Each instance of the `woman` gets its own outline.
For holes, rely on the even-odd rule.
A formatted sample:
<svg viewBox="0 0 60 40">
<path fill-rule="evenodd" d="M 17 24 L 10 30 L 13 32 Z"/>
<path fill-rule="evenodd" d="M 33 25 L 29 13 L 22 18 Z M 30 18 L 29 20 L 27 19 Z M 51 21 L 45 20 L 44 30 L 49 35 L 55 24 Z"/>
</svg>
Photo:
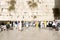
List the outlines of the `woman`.
<svg viewBox="0 0 60 40">
<path fill-rule="evenodd" d="M 11 23 L 7 22 L 6 27 L 7 30 L 9 30 L 10 26 L 10 24 Z"/>
</svg>

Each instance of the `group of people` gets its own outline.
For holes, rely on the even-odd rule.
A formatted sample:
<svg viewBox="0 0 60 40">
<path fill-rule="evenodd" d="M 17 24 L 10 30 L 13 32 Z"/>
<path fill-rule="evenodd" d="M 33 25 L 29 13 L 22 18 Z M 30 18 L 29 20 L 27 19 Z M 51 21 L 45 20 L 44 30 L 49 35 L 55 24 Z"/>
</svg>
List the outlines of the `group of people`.
<svg viewBox="0 0 60 40">
<path fill-rule="evenodd" d="M 58 30 L 57 23 L 55 20 L 53 21 L 35 21 L 34 24 L 36 28 L 47 28 L 48 27 L 53 29 Z M 29 27 L 30 24 L 26 23 L 26 27 Z"/>
<path fill-rule="evenodd" d="M 28 26 L 32 23 L 29 24 L 27 21 L 24 25 L 24 21 L 20 21 L 22 22 L 12 22 L 14 23 L 7 22 L 7 24 L 5 25 L 1 25 L 0 28 L 1 32 L 3 30 L 7 30 L 15 28 L 16 29 L 17 28 L 21 30 L 21 28 L 22 30 L 25 24 L 25 27 L 30 27 Z M 36 28 L 42 28 L 51 27 L 53 29 L 58 30 L 57 24 L 55 20 L 53 21 L 35 21 L 34 24 Z M 19 23 L 20 23 L 20 24 L 19 25 Z M 12 26 L 12 24 L 13 24 L 13 25 Z M 20 27 L 20 25 L 21 25 L 21 26 Z"/>
<path fill-rule="evenodd" d="M 48 23 L 47 27 L 51 27 L 51 28 L 56 30 L 57 32 L 59 30 L 57 24 L 57 23 L 54 19 L 54 21 Z"/>
<path fill-rule="evenodd" d="M 8 31 L 11 27 L 12 26 L 10 22 L 5 23 L 7 24 L 1 23 L 0 27 L 0 31 L 3 31 L 7 30 Z"/>
<path fill-rule="evenodd" d="M 47 21 L 41 22 L 39 29 L 40 28 L 44 28 L 48 27 L 56 30 L 57 32 L 59 30 L 57 24 L 58 23 L 54 20 L 55 21 Z"/>
</svg>

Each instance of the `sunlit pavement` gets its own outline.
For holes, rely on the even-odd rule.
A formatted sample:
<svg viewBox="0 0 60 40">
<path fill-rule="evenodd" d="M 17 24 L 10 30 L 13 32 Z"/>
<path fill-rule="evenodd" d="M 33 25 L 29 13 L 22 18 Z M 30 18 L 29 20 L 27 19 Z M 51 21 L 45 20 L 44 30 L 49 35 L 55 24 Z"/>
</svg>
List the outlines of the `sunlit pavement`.
<svg viewBox="0 0 60 40">
<path fill-rule="evenodd" d="M 0 40 L 60 40 L 60 31 L 56 31 L 47 29 L 40 29 L 33 27 L 35 28 L 31 27 L 30 28 L 26 28 L 22 31 L 18 31 L 17 29 L 6 31 L 0 32 Z"/>
</svg>

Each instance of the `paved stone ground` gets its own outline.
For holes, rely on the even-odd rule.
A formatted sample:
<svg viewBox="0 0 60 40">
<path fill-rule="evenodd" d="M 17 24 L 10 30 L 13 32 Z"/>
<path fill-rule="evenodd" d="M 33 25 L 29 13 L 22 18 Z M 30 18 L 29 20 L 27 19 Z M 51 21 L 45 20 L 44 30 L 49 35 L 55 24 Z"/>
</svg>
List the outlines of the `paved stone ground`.
<svg viewBox="0 0 60 40">
<path fill-rule="evenodd" d="M 56 31 L 47 29 L 40 29 L 31 27 L 29 28 L 25 28 L 22 32 L 17 30 L 17 29 L 6 31 L 0 32 L 0 40 L 60 40 L 60 31 Z"/>
</svg>

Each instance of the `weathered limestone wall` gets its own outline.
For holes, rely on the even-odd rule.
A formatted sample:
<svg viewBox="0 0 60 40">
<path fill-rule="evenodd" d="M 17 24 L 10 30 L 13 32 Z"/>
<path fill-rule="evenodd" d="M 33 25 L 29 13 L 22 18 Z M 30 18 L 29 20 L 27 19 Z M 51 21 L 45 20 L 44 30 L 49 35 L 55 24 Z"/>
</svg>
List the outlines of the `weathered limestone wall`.
<svg viewBox="0 0 60 40">
<path fill-rule="evenodd" d="M 55 0 L 55 8 L 59 8 L 59 14 L 60 14 L 60 0 Z M 60 17 L 59 17 L 60 20 Z M 60 16 L 60 15 L 59 16 Z"/>
<path fill-rule="evenodd" d="M 28 20 L 31 19 L 31 20 L 54 20 L 54 17 L 53 17 L 53 11 L 52 11 L 52 8 L 54 8 L 54 0 L 40 0 L 41 4 L 38 3 L 38 1 L 35 0 L 35 1 L 38 4 L 38 8 L 36 8 L 36 9 L 32 10 L 29 8 L 29 5 L 27 3 L 28 0 L 21 0 L 19 1 L 17 0 L 17 3 L 16 6 L 17 6 L 17 9 L 19 9 L 17 10 L 19 14 L 19 15 L 22 15 L 22 18 L 24 16 L 24 20 Z M 37 16 L 37 18 L 33 19 L 33 17 L 30 16 L 36 15 Z M 21 3 L 19 4 L 19 3 Z M 18 11 L 18 10 L 20 10 Z M 19 11 L 20 11 L 20 12 Z"/>
<path fill-rule="evenodd" d="M 55 7 L 60 9 L 60 0 L 55 0 Z"/>
<path fill-rule="evenodd" d="M 38 5 L 38 7 L 33 10 L 30 9 L 28 4 L 26 3 L 30 0 L 16 0 L 16 2 L 15 9 L 16 7 L 15 11 L 10 12 L 10 14 L 13 16 L 9 16 L 9 13 L 7 9 L 9 5 L 7 2 L 8 0 L 3 1 L 5 0 L 0 0 L 0 7 L 1 5 L 0 10 L 0 16 L 1 14 L 0 18 L 2 18 L 0 20 L 6 20 L 4 19 L 9 20 L 15 20 L 13 21 L 18 20 L 23 20 L 27 21 L 38 20 L 42 21 L 46 20 L 50 21 L 55 19 L 54 18 L 52 8 L 54 8 L 55 3 L 54 0 L 39 0 L 39 3 L 38 0 L 34 0 Z M 35 14 L 36 18 L 34 19 L 33 17 Z M 1 10 L 3 7 L 3 11 Z M 8 18 L 7 16 L 8 14 Z"/>
</svg>

